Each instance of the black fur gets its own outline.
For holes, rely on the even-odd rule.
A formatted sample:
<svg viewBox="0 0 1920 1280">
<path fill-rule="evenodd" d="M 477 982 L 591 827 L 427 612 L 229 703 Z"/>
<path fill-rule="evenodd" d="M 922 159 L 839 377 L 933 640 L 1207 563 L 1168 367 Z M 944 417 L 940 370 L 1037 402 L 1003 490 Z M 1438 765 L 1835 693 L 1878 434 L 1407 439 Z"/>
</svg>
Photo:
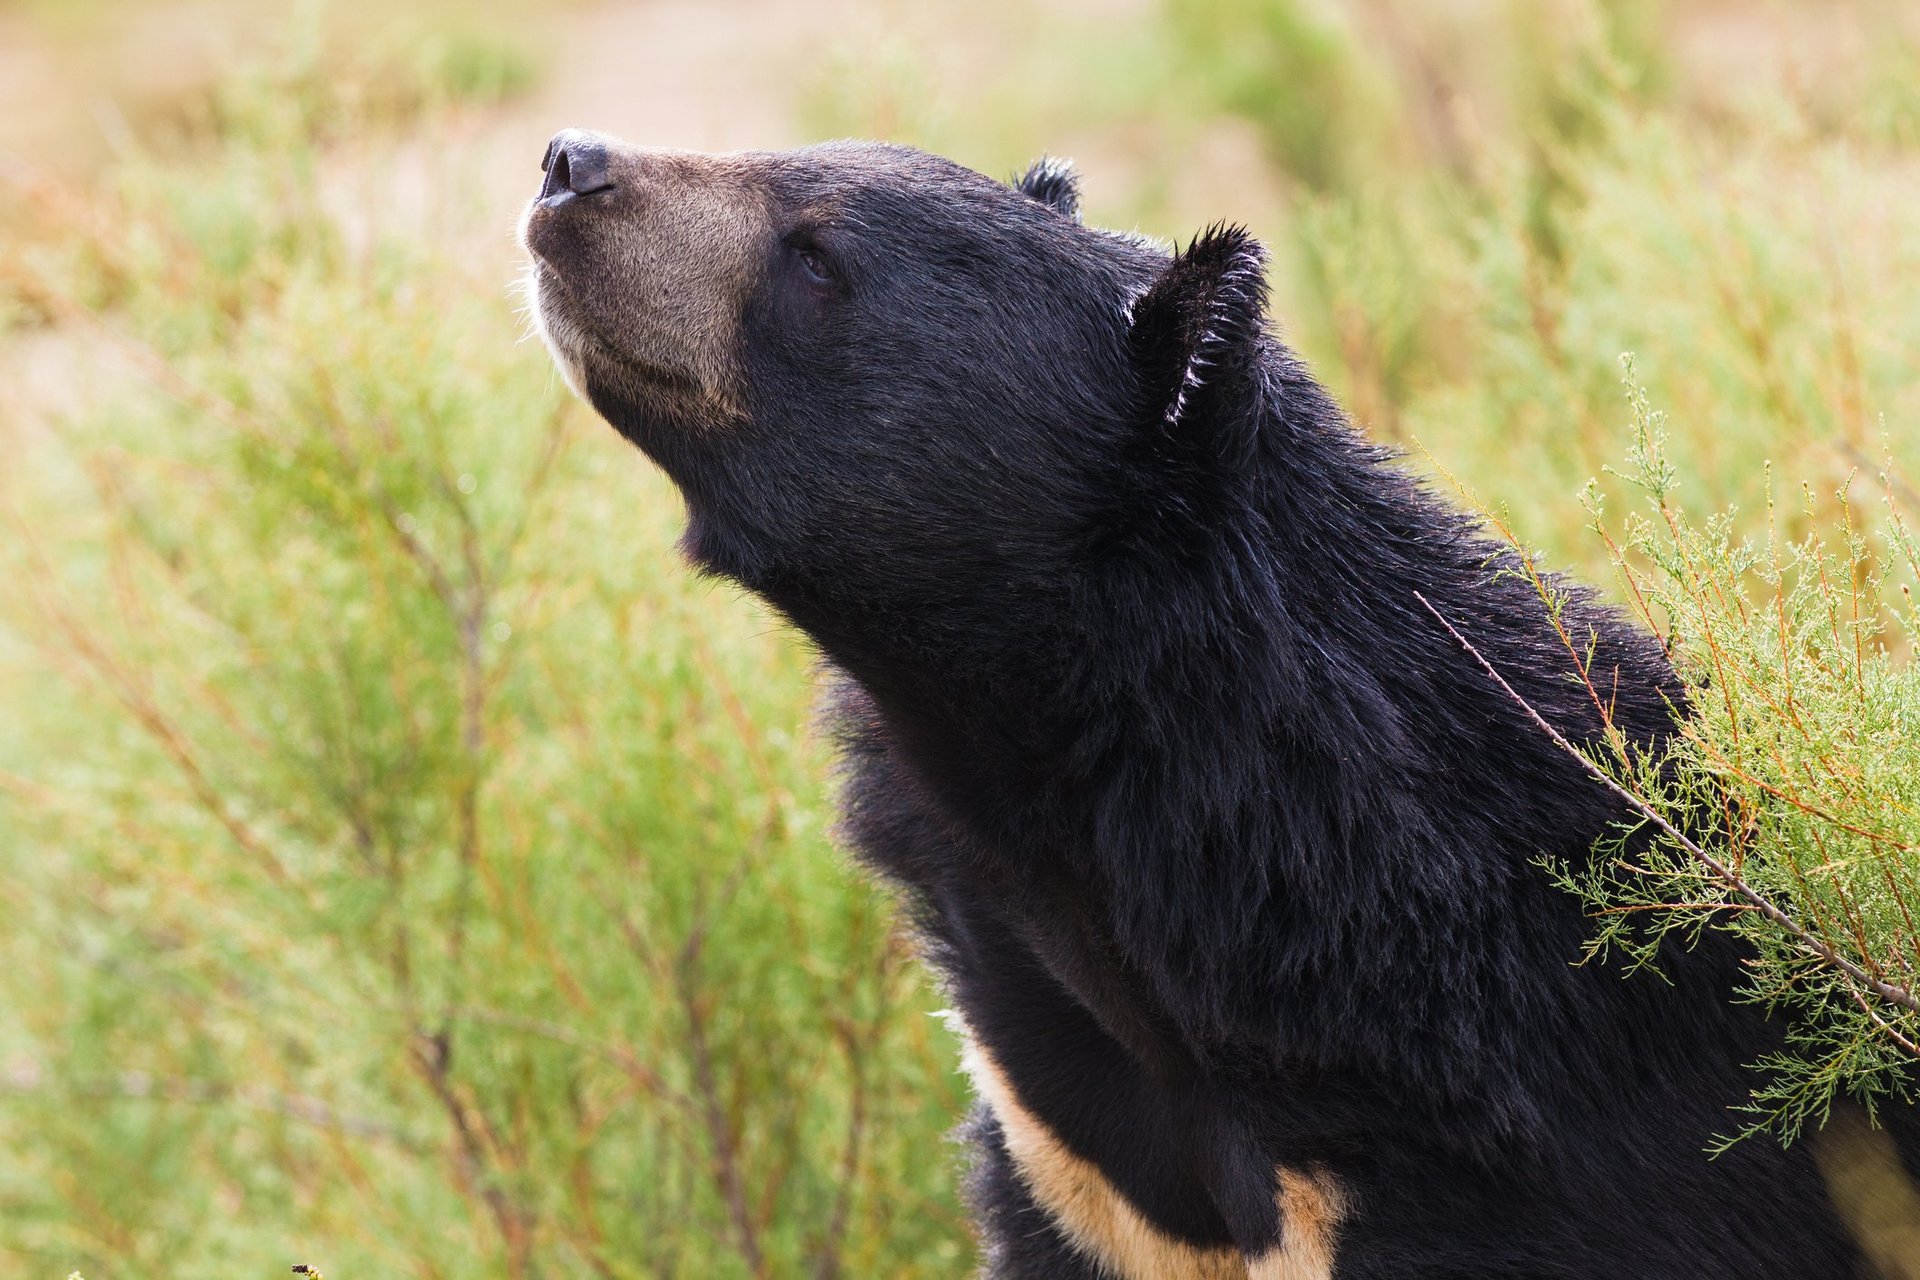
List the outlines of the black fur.
<svg viewBox="0 0 1920 1280">
<path fill-rule="evenodd" d="M 1507 556 L 1363 440 L 1265 321 L 1260 249 L 1242 230 L 1216 229 L 1178 255 L 1077 225 L 1071 185 L 1049 169 L 1011 189 L 905 149 L 836 146 L 781 157 L 768 182 L 780 207 L 828 208 L 837 294 L 804 294 L 769 272 L 742 318 L 748 421 L 709 432 L 658 419 L 589 376 L 594 403 L 671 471 L 689 498 L 691 556 L 761 593 L 808 633 L 837 672 L 846 834 L 868 864 L 906 887 L 955 1006 L 1003 1065 L 1023 1100 L 1169 1236 L 1259 1251 L 1287 1235 L 1274 1207 L 1274 1166 L 1325 1167 L 1353 1199 L 1336 1251 L 1338 1277 L 1847 1277 L 1861 1266 L 1805 1147 L 1746 1142 L 1713 1163 L 1701 1151 L 1748 1089 L 1743 1063 L 1779 1044 L 1779 1027 L 1728 1000 L 1739 956 L 1721 936 L 1668 958 L 1670 983 L 1573 962 L 1585 929 L 1578 903 L 1546 883 L 1536 857 L 1582 858 L 1620 809 L 1481 674 L 1415 598 L 1430 599 L 1553 724 L 1578 741 L 1601 727 L 1531 587 L 1497 571 Z M 1092 1276 L 1033 1207 L 984 1117 L 973 1186 L 992 1276 Z M 1566 613 L 1630 732 L 1649 740 L 1668 733 L 1676 686 L 1655 642 L 1578 591 Z M 1910 1152 L 1912 1118 L 1890 1116 Z"/>
<path fill-rule="evenodd" d="M 1080 197 L 1077 177 L 1069 163 L 1052 157 L 1042 157 L 1034 162 L 1013 185 L 1024 194 L 1063 215 L 1076 220 L 1080 217 Z"/>
</svg>

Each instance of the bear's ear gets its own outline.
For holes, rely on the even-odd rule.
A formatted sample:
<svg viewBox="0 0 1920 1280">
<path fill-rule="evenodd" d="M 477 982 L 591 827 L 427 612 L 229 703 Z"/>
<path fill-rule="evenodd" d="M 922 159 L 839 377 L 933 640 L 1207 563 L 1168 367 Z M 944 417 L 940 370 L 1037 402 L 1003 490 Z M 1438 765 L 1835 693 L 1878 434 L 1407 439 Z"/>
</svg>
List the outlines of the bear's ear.
<svg viewBox="0 0 1920 1280">
<path fill-rule="evenodd" d="M 1030 198 L 1076 221 L 1079 217 L 1079 199 L 1078 178 L 1068 161 L 1043 156 L 1030 165 L 1025 174 L 1011 184 L 1014 188 Z"/>
<path fill-rule="evenodd" d="M 1243 227 L 1217 224 L 1196 237 L 1131 307 L 1129 342 L 1147 412 L 1169 428 L 1183 427 L 1210 408 L 1220 418 L 1219 410 L 1232 408 L 1217 401 L 1243 387 L 1266 323 L 1265 251 Z"/>
</svg>

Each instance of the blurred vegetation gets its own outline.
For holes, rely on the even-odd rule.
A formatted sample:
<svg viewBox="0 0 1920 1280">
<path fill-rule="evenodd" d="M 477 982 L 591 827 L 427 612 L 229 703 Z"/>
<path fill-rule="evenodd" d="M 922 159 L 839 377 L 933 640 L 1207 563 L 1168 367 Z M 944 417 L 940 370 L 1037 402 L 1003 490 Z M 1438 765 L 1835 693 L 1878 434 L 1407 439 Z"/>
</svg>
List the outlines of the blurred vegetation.
<svg viewBox="0 0 1920 1280">
<path fill-rule="evenodd" d="M 210 125 L 127 159 L 84 197 L 53 187 L 31 193 L 44 226 L 15 266 L 18 325 L 63 328 L 134 375 L 56 427 L 6 488 L 6 621 L 33 649 L 31 682 L 8 686 L 20 736 L 0 776 L 0 1272 L 226 1276 L 312 1256 L 332 1275 L 863 1275 L 956 1267 L 963 1250 L 940 1133 L 961 1104 L 944 1032 L 932 1021 L 887 907 L 844 868 L 823 837 L 822 757 L 805 738 L 805 658 L 756 610 L 716 615 L 672 551 L 678 511 L 667 487 L 563 395 L 537 347 L 521 346 L 500 277 L 467 265 L 458 190 L 440 209 L 455 249 L 342 221 L 328 144 L 417 117 L 426 93 L 297 64 L 242 74 L 210 97 Z"/>
<path fill-rule="evenodd" d="M 564 395 L 506 300 L 512 204 L 479 198 L 452 140 L 499 121 L 522 173 L 545 133 L 527 99 L 554 78 L 528 12 L 316 7 L 205 84 L 97 117 L 115 158 L 83 177 L 13 166 L 0 215 L 0 356 L 7 378 L 61 391 L 0 410 L 0 1201 L 0 1272 L 104 1277 L 274 1273 L 309 1259 L 332 1275 L 963 1276 L 971 1266 L 945 1132 L 964 1104 L 949 1041 L 888 905 L 830 847 L 822 751 L 806 736 L 806 656 L 753 602 L 690 577 L 670 547 L 680 519 L 670 488 Z M 1643 396 L 1670 412 L 1660 456 L 1701 514 L 1720 570 L 1768 596 L 1770 565 L 1736 550 L 1841 535 L 1830 574 L 1862 583 L 1849 535 L 1900 572 L 1874 474 L 1920 475 L 1920 204 L 1920 17 L 1892 0 L 1721 5 L 1713 0 L 1166 1 L 1111 16 L 1082 5 L 868 4 L 780 52 L 794 135 L 885 134 L 1006 174 L 1045 149 L 1081 159 L 1090 220 L 1182 237 L 1214 218 L 1245 218 L 1275 251 L 1275 314 L 1363 423 L 1501 512 L 1518 541 L 1631 597 L 1616 569 L 1658 577 L 1658 541 L 1594 537 L 1578 495 L 1624 510 L 1632 484 L 1601 469 L 1636 438 L 1615 360 L 1636 350 Z M 1863 718 L 1783 758 L 1882 751 L 1906 726 Z M 792 34 L 716 5 L 730 57 Z M 1895 608 L 1874 629 L 1888 686 L 1912 692 Z M 1761 831 L 1797 852 L 1812 838 L 1748 788 Z M 49 26 L 82 20 L 41 2 L 0 16 Z M 1769 507 L 1764 461 L 1806 500 Z M 1793 619 L 1819 621 L 1826 604 L 1788 584 Z M 1898 779 L 1878 773 L 1851 796 L 1882 804 Z M 1764 635 L 1723 640 L 1761 663 Z M 1850 717 L 1839 675 L 1824 706 Z"/>
</svg>

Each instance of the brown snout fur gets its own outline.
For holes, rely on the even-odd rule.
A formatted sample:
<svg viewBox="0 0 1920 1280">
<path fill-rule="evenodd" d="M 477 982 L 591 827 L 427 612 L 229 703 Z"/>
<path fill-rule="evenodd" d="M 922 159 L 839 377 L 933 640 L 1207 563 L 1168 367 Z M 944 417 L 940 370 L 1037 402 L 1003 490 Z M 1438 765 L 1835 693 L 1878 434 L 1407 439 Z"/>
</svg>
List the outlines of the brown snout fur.
<svg viewBox="0 0 1920 1280">
<path fill-rule="evenodd" d="M 603 135 L 580 135 L 606 145 L 611 191 L 530 202 L 521 221 L 521 239 L 531 258 L 528 282 L 533 320 L 577 393 L 587 394 L 590 384 L 706 420 L 722 420 L 737 413 L 740 383 L 739 335 L 743 305 L 764 269 L 773 236 L 770 202 L 759 157 L 638 148 Z"/>
</svg>

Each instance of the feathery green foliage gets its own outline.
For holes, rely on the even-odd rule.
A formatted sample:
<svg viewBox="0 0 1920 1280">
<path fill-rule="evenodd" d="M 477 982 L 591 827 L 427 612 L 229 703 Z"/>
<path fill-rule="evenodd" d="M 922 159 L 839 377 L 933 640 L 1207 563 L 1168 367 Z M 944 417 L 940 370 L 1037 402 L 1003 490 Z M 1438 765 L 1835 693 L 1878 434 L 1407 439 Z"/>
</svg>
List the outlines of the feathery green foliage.
<svg viewBox="0 0 1920 1280">
<path fill-rule="evenodd" d="M 1743 534 L 1734 512 L 1692 517 L 1679 503 L 1682 480 L 1666 455 L 1667 421 L 1631 379 L 1634 445 L 1624 477 L 1646 500 L 1614 531 L 1597 496 L 1589 500 L 1598 531 L 1611 546 L 1632 611 L 1661 635 L 1687 688 L 1689 716 L 1665 750 L 1645 752 L 1616 737 L 1594 758 L 1645 806 L 1646 815 L 1602 844 L 1589 868 L 1557 867 L 1558 878 L 1588 902 L 1598 923 L 1588 955 L 1618 952 L 1634 967 L 1653 967 L 1664 938 L 1720 928 L 1746 941 L 1753 954 L 1739 997 L 1787 1014 L 1788 1048 L 1759 1064 L 1746 1134 L 1769 1129 L 1790 1141 L 1809 1120 L 1823 1121 L 1837 1092 L 1910 1102 L 1920 1045 L 1920 666 L 1912 661 L 1920 624 L 1911 590 L 1920 568 L 1908 522 L 1912 492 L 1890 473 L 1880 475 L 1878 512 L 1860 510 L 1859 484 L 1835 494 L 1830 518 L 1808 490 L 1801 498 L 1808 533 L 1788 539 L 1770 502 L 1763 533 Z M 1604 676 L 1589 680 L 1604 703 Z"/>
</svg>

